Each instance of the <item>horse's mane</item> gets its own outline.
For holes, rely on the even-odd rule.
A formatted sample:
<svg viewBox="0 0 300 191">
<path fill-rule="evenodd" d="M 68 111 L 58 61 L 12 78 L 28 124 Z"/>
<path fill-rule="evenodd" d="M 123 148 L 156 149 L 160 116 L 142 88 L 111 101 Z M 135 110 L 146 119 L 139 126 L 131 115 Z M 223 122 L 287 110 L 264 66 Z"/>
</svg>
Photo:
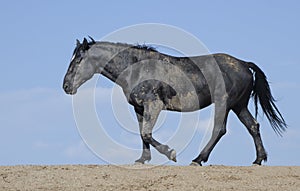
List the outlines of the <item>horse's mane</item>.
<svg viewBox="0 0 300 191">
<path fill-rule="evenodd" d="M 124 46 L 126 48 L 131 48 L 143 50 L 157 52 L 159 52 L 156 48 L 150 45 L 142 44 L 130 44 L 118 42 L 112 42 L 104 41 L 100 41 L 98 42 L 97 43 L 106 44 L 114 44 L 120 46 Z M 88 45 L 92 45 L 95 44 L 96 42 L 94 41 L 90 42 L 88 42 Z"/>
<path fill-rule="evenodd" d="M 145 50 L 151 51 L 158 52 L 155 47 L 149 45 L 143 44 L 142 45 L 138 44 L 137 45 L 133 45 L 132 48 L 140 49 Z"/>
</svg>

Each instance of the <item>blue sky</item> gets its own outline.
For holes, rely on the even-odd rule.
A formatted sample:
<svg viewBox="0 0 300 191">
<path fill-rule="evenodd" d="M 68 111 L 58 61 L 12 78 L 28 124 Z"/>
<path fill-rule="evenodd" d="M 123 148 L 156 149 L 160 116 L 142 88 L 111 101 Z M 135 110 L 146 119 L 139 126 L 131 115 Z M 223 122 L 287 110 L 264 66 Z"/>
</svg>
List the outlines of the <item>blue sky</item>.
<svg viewBox="0 0 300 191">
<path fill-rule="evenodd" d="M 113 0 L 105 2 L 95 1 L 32 1 L 12 1 L 2 2 L 0 7 L 1 39 L 0 50 L 1 54 L 0 123 L 0 165 L 33 164 L 106 164 L 106 161 L 95 156 L 86 146 L 80 136 L 75 124 L 72 107 L 72 98 L 64 94 L 61 87 L 63 78 L 68 66 L 76 40 L 90 35 L 97 40 L 120 28 L 140 23 L 160 23 L 176 26 L 192 34 L 202 41 L 211 53 L 222 52 L 227 53 L 242 59 L 254 62 L 264 70 L 270 82 L 273 94 L 278 100 L 277 104 L 289 125 L 288 130 L 281 139 L 273 131 L 265 118 L 259 117 L 263 140 L 269 155 L 268 165 L 300 165 L 300 135 L 298 111 L 300 94 L 299 63 L 300 5 L 299 1 L 253 1 L 249 2 L 235 1 L 157 1 L 117 1 Z M 213 151 L 207 164 L 242 165 L 250 165 L 255 158 L 254 144 L 248 133 L 234 115 L 229 114 L 228 131 Z M 97 112 L 103 116 L 103 125 L 112 136 L 121 144 L 135 145 L 139 149 L 139 136 L 122 134 L 122 127 L 114 117 L 111 106 L 111 91 L 113 84 L 103 77 L 100 77 L 97 86 Z M 212 108 L 208 108 L 199 114 L 202 121 L 194 138 L 186 149 L 179 156 L 179 165 L 188 164 L 199 152 L 199 145 L 205 133 L 205 127 L 209 125 L 209 118 Z M 104 149 L 114 154 L 107 156 L 119 163 L 133 161 L 139 156 L 139 152 L 127 153 L 123 151 L 111 152 L 110 145 L 100 141 Z M 179 114 L 163 113 L 164 119 L 161 131 L 157 131 L 156 137 L 162 140 L 166 139 L 170 130 Z M 159 157 L 152 148 L 155 157 Z M 253 108 L 252 101 L 248 107 Z"/>
</svg>

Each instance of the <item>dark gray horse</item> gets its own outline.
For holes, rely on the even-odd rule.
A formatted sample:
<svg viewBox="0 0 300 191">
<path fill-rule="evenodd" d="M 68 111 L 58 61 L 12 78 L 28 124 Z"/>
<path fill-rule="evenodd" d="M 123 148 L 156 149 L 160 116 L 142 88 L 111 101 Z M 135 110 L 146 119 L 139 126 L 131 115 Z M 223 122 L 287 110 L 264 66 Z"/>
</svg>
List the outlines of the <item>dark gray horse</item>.
<svg viewBox="0 0 300 191">
<path fill-rule="evenodd" d="M 148 46 L 137 46 L 119 43 L 103 42 L 96 42 L 91 38 L 90 43 L 85 37 L 82 43 L 78 41 L 69 67 L 64 79 L 63 88 L 67 94 L 75 94 L 80 86 L 96 73 L 101 74 L 121 86 L 128 101 L 134 108 L 138 119 L 143 146 L 142 156 L 135 162 L 142 163 L 151 159 L 150 146 L 151 145 L 171 160 L 176 161 L 176 151 L 160 143 L 152 137 L 152 131 L 161 110 L 167 110 L 183 112 L 195 111 L 215 103 L 214 127 L 211 138 L 198 157 L 193 160 L 192 165 L 199 165 L 207 161 L 211 152 L 219 140 L 226 132 L 226 124 L 228 113 L 231 109 L 246 127 L 253 138 L 256 149 L 256 160 L 252 163 L 260 165 L 263 160 L 267 160 L 267 155 L 262 142 L 259 130 L 259 125 L 247 108 L 248 103 L 252 93 L 257 115 L 257 102 L 259 101 L 262 109 L 276 133 L 280 135 L 284 132 L 287 126 L 282 116 L 274 103 L 275 101 L 271 94 L 270 88 L 265 75 L 261 69 L 253 63 L 240 60 L 229 55 L 223 54 L 218 54 L 190 57 L 175 57 L 161 53 Z"/>
</svg>

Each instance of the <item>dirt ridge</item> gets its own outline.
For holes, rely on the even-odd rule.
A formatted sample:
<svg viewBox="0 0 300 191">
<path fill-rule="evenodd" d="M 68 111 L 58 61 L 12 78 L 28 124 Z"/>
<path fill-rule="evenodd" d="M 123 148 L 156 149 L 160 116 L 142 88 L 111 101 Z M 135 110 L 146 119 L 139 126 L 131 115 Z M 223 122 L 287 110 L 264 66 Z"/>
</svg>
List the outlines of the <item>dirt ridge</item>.
<svg viewBox="0 0 300 191">
<path fill-rule="evenodd" d="M 184 166 L 177 166 L 125 165 L 118 166 L 108 165 L 68 165 L 46 166 L 24 165 L 26 166 L 0 166 L 0 190 L 81 190 L 169 190 L 289 190 L 293 191 L 300 190 L 300 166 L 251 166 L 247 167 L 227 166 L 206 166 L 202 167 Z"/>
</svg>

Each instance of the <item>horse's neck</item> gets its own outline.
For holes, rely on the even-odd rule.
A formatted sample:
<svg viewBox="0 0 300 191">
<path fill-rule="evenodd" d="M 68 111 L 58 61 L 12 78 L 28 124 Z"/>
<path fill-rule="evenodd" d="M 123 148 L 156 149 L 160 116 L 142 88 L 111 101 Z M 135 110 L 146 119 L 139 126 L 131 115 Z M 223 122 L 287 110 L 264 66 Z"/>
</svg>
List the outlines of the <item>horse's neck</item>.
<svg viewBox="0 0 300 191">
<path fill-rule="evenodd" d="M 98 54 L 102 55 L 98 62 L 99 65 L 106 63 L 105 66 L 96 66 L 103 69 L 97 73 L 100 73 L 112 81 L 117 83 L 121 86 L 126 86 L 126 79 L 117 79 L 121 76 L 124 77 L 124 75 L 121 75 L 128 67 L 130 65 L 134 62 L 136 62 L 136 58 L 140 58 L 141 60 L 142 50 L 131 48 L 130 45 L 121 44 L 107 43 L 102 45 L 101 46 Z"/>
<path fill-rule="evenodd" d="M 153 54 L 153 52 L 149 51 L 144 51 L 146 50 L 136 48 L 132 48 L 132 45 L 123 44 L 115 43 L 101 42 L 97 45 L 98 49 L 96 53 L 100 56 L 97 59 L 97 65 L 99 65 L 95 67 L 101 69 L 101 71 L 97 71 L 97 73 L 100 73 L 112 81 L 118 84 L 123 88 L 127 88 L 130 82 L 129 82 L 131 71 L 129 66 L 140 61 L 157 58 L 161 54 L 157 53 Z"/>
<path fill-rule="evenodd" d="M 98 42 L 92 49 L 90 55 L 93 55 L 91 59 L 92 63 L 95 64 L 95 73 L 100 73 L 112 81 L 115 82 L 120 72 L 119 69 L 119 63 L 114 63 L 113 61 L 117 54 L 127 47 L 123 46 L 117 46 L 117 44 L 105 42 Z"/>
</svg>

